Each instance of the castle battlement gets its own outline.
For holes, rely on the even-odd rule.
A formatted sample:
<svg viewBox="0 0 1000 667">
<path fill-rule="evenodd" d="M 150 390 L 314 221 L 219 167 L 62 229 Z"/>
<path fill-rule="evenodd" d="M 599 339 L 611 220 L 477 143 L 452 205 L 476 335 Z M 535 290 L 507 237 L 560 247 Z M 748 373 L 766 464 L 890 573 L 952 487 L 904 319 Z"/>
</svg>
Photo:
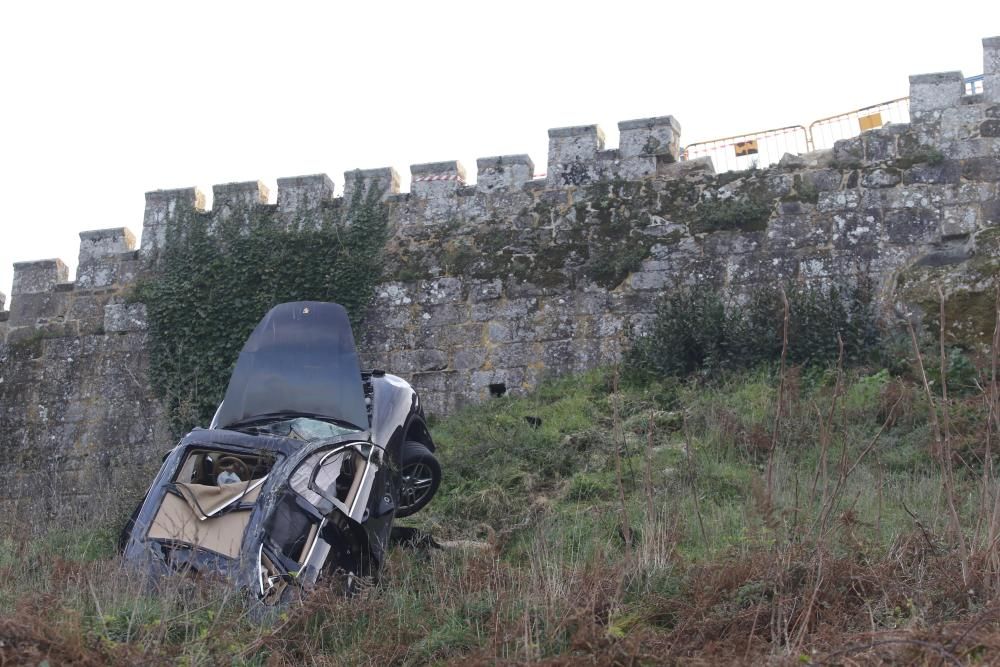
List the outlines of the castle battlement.
<svg viewBox="0 0 1000 667">
<path fill-rule="evenodd" d="M 140 245 L 124 226 L 80 233 L 79 269 L 73 283 L 59 258 L 16 263 L 10 307 L 0 293 L 0 434 L 0 450 L 39 451 L 39 466 L 19 455 L 0 463 L 0 500 L 30 498 L 39 488 L 74 489 L 97 496 L 115 469 L 154 461 L 170 439 L 149 379 L 146 310 L 128 291 L 140 276 L 153 276 L 171 230 L 193 221 L 210 231 L 222 223 L 275 222 L 297 228 L 349 217 L 351 199 L 362 191 L 382 196 L 391 238 L 382 251 L 383 278 L 358 334 L 367 365 L 391 370 L 414 382 L 428 411 L 441 413 L 487 397 L 498 387 L 513 394 L 528 390 L 546 376 L 589 369 L 619 360 L 626 335 L 648 327 L 661 295 L 685 286 L 708 286 L 739 299 L 764 287 L 791 282 L 826 286 L 871 285 L 884 312 L 909 312 L 915 320 L 937 312 L 939 286 L 956 306 L 948 315 L 949 333 L 973 346 L 993 336 L 995 288 L 1000 282 L 1000 36 L 983 40 L 984 91 L 966 96 L 959 71 L 911 76 L 910 123 L 887 125 L 835 143 L 832 149 L 785 157 L 772 167 L 717 175 L 710 159 L 680 161 L 680 125 L 671 115 L 621 121 L 619 147 L 609 149 L 597 124 L 550 129 L 544 176 L 535 174 L 535 162 L 524 153 L 477 158 L 474 185 L 458 160 L 412 164 L 410 192 L 400 192 L 400 174 L 392 167 L 345 171 L 343 194 L 325 173 L 279 178 L 275 200 L 259 180 L 215 185 L 210 210 L 203 192 L 194 187 L 147 192 Z"/>
<path fill-rule="evenodd" d="M 278 178 L 276 204 L 269 204 L 271 193 L 261 180 L 213 185 L 211 209 L 202 190 L 192 187 L 147 192 L 140 245 L 129 228 L 121 227 L 81 232 L 77 278 L 70 284 L 65 263 L 57 259 L 16 263 L 7 328 L 12 329 L 71 317 L 65 297 L 42 298 L 41 295 L 111 293 L 131 283 L 165 245 L 169 226 L 193 214 L 202 215 L 209 230 L 214 222 L 249 219 L 257 211 L 265 211 L 290 225 L 318 220 L 323 211 L 353 197 L 358 188 L 375 189 L 390 206 L 390 230 L 404 242 L 424 229 L 444 223 L 475 226 L 486 220 L 506 220 L 511 230 L 544 223 L 554 238 L 561 238 L 586 210 L 567 207 L 586 198 L 585 189 L 598 183 L 659 181 L 702 182 L 714 173 L 711 163 L 700 161 L 680 163 L 680 123 L 670 115 L 619 121 L 619 147 L 606 148 L 604 131 L 596 124 L 549 129 L 545 175 L 535 176 L 535 162 L 526 154 L 486 156 L 476 160 L 476 183 L 469 184 L 465 167 L 457 160 L 410 164 L 410 192 L 401 192 L 399 173 L 392 167 L 344 171 L 344 192 L 338 196 L 332 179 L 326 173 Z M 1000 36 L 983 39 L 983 93 L 966 96 L 962 73 L 955 71 L 910 76 L 910 124 L 889 125 L 837 143 L 834 148 L 802 157 L 791 156 L 765 172 L 766 191 L 777 198 L 800 197 L 794 183 L 809 183 L 818 214 L 835 211 L 841 198 L 860 197 L 867 208 L 921 200 L 914 192 L 921 187 L 947 186 L 936 214 L 938 233 L 919 237 L 938 239 L 964 233 L 994 216 L 993 209 L 959 213 L 970 190 L 954 191 L 969 182 L 993 182 L 1000 169 Z M 802 243 L 782 236 L 793 233 L 782 205 L 773 207 L 768 224 L 768 243 Z M 541 220 L 523 217 L 540 202 L 549 208 Z M 728 197 L 728 193 L 707 191 L 708 200 Z M 990 189 L 979 186 L 976 197 L 992 197 Z M 631 284 L 650 284 L 648 278 L 632 278 Z M 918 163 L 901 170 L 898 162 Z M 667 219 L 665 229 L 676 230 Z M 867 191 L 856 196 L 854 187 Z"/>
</svg>

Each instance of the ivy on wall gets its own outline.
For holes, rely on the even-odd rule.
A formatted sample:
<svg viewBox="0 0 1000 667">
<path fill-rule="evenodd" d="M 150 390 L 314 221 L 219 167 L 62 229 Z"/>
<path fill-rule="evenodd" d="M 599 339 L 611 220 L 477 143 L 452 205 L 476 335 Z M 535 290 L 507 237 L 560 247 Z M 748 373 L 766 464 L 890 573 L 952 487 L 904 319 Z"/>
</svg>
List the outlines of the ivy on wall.
<svg viewBox="0 0 1000 667">
<path fill-rule="evenodd" d="M 362 188 L 360 183 L 349 205 L 333 204 L 319 210 L 313 218 L 288 227 L 271 206 L 234 211 L 224 222 L 203 213 L 189 213 L 167 230 L 167 242 L 150 277 L 137 285 L 135 300 L 146 303 L 149 321 L 150 380 L 168 412 L 172 429 L 177 436 L 196 425 L 207 426 L 224 394 L 233 366 L 248 335 L 264 314 L 277 303 L 301 300 L 333 301 L 344 305 L 356 327 L 382 276 L 383 252 L 387 237 L 387 213 L 378 190 Z"/>
</svg>

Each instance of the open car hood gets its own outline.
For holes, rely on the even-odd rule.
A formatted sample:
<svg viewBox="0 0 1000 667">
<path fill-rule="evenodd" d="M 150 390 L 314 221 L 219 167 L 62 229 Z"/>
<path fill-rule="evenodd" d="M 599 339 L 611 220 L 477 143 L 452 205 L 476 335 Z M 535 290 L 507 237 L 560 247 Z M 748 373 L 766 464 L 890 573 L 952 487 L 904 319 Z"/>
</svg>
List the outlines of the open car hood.
<svg viewBox="0 0 1000 667">
<path fill-rule="evenodd" d="M 347 312 L 338 304 L 319 302 L 293 302 L 278 305 L 269 311 L 256 327 L 242 349 L 222 403 L 212 425 L 221 428 L 279 413 L 305 415 L 344 421 L 362 430 L 369 428 L 359 361 Z"/>
</svg>

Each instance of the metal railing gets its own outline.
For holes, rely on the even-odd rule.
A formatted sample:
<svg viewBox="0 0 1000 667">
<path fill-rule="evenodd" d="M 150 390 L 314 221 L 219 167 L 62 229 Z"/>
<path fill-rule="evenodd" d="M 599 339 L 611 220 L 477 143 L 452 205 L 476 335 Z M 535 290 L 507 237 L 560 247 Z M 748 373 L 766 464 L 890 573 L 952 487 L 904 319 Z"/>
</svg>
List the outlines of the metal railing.
<svg viewBox="0 0 1000 667">
<path fill-rule="evenodd" d="M 817 120 L 811 123 L 808 130 L 811 150 L 832 148 L 836 141 L 854 137 L 865 131 L 879 128 L 888 123 L 909 123 L 909 97 L 904 97 Z"/>
<path fill-rule="evenodd" d="M 967 95 L 982 94 L 984 90 L 984 74 L 973 76 L 965 79 L 965 94 Z"/>
<path fill-rule="evenodd" d="M 819 149 L 831 148 L 837 140 L 852 138 L 866 131 L 879 128 L 889 123 L 909 123 L 909 97 L 904 97 L 816 120 L 807 126 L 797 125 L 749 133 L 689 144 L 682 150 L 681 159 L 688 160 L 710 156 L 717 172 L 747 169 L 753 167 L 762 168 L 778 162 L 785 153 L 801 153 Z M 983 74 L 965 78 L 965 95 L 971 95 L 983 93 Z"/>
<path fill-rule="evenodd" d="M 778 161 L 786 153 L 801 153 L 810 150 L 806 127 L 799 125 L 785 127 L 691 144 L 684 148 L 682 159 L 687 160 L 710 156 L 717 171 L 743 170 L 753 167 L 765 167 Z"/>
</svg>

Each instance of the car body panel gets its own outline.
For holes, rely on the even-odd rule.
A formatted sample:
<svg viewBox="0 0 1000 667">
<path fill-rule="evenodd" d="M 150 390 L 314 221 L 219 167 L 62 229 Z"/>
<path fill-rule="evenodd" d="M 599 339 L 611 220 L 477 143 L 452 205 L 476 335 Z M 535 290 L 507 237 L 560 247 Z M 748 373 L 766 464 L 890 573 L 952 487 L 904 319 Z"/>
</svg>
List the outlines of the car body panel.
<svg viewBox="0 0 1000 667">
<path fill-rule="evenodd" d="M 346 309 L 336 304 L 317 302 L 293 302 L 279 305 L 269 311 L 250 335 L 239 356 L 221 407 L 214 421 L 218 427 L 226 427 L 274 413 L 298 413 L 342 420 L 363 429 L 368 422 L 359 361 Z"/>
<path fill-rule="evenodd" d="M 224 576 L 265 601 L 276 602 L 290 585 L 313 585 L 320 577 L 338 570 L 353 575 L 376 575 L 383 562 L 399 500 L 401 457 L 404 442 L 416 432 L 433 449 L 418 395 L 404 379 L 378 371 L 361 373 L 344 310 L 333 304 L 302 302 L 275 307 L 258 325 L 241 354 L 224 400 L 210 429 L 195 429 L 182 438 L 166 457 L 135 519 L 124 547 L 124 558 L 156 578 L 178 571 Z M 348 378 L 323 379 L 322 367 L 328 363 L 335 373 L 352 375 Z M 331 397 L 311 397 L 303 390 L 337 393 Z"/>
</svg>

